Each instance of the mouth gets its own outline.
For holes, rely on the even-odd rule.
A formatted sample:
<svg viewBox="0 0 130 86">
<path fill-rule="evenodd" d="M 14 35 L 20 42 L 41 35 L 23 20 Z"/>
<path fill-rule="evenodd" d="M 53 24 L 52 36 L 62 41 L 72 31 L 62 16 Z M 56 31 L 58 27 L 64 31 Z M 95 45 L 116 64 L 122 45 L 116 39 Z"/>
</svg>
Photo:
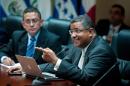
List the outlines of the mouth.
<svg viewBox="0 0 130 86">
<path fill-rule="evenodd" d="M 35 31 L 35 28 L 31 28 L 33 29 L 29 29 L 29 31 Z"/>
<path fill-rule="evenodd" d="M 76 44 L 79 42 L 79 38 L 74 38 L 72 39 L 73 43 L 77 43 Z"/>
</svg>

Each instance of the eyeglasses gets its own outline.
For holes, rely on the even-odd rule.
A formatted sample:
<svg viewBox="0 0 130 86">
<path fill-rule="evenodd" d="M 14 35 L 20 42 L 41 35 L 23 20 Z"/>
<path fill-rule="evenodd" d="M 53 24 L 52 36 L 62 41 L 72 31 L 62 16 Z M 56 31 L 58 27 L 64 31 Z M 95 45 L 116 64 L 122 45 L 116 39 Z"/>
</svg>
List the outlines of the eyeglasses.
<svg viewBox="0 0 130 86">
<path fill-rule="evenodd" d="M 23 21 L 27 24 L 29 24 L 31 23 L 35 24 L 39 22 L 41 20 L 39 19 L 27 19 Z"/>
<path fill-rule="evenodd" d="M 89 30 L 87 29 L 78 29 L 74 30 L 69 30 L 69 33 L 71 34 L 75 33 L 74 32 L 78 34 L 86 30 Z"/>
</svg>

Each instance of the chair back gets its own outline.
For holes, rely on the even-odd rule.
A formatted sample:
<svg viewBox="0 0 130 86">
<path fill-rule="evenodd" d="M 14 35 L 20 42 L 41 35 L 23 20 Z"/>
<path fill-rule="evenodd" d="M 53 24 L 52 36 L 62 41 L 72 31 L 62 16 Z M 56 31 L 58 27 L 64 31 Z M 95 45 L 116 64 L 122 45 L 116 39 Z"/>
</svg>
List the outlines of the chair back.
<svg viewBox="0 0 130 86">
<path fill-rule="evenodd" d="M 16 30 L 22 30 L 23 28 L 21 24 L 22 18 L 19 16 L 9 16 L 6 18 L 4 18 L 2 24 L 3 22 L 3 28 L 5 28 L 10 36 L 11 36 L 12 33 Z"/>
<path fill-rule="evenodd" d="M 92 86 L 120 86 L 120 78 L 119 73 L 116 72 L 119 71 L 118 66 L 118 62 L 117 62 L 113 65 L 101 76 Z M 113 77 L 114 74 L 115 77 Z"/>
<path fill-rule="evenodd" d="M 50 19 L 46 22 L 44 24 L 46 28 L 51 32 L 59 36 L 60 37 L 60 41 L 63 45 L 67 45 L 70 41 L 70 37 L 69 30 L 70 21 L 68 20 L 61 19 L 57 19 L 51 18 L 53 19 Z M 47 25 L 45 25 L 45 24 L 46 24 Z"/>
<path fill-rule="evenodd" d="M 126 60 L 130 60 L 130 30 L 121 30 L 121 31 L 113 36 L 112 40 L 112 44 L 111 45 L 115 53 L 118 58 Z"/>
</svg>

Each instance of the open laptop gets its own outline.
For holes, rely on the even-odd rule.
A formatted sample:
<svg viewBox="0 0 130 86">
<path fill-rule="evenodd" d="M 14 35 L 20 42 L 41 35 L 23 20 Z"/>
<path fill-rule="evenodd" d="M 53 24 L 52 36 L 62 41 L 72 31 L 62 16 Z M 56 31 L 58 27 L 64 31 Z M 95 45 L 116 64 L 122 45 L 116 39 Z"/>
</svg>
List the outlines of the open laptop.
<svg viewBox="0 0 130 86">
<path fill-rule="evenodd" d="M 48 79 L 53 80 L 54 78 L 54 80 L 58 79 L 59 80 L 59 78 L 57 78 L 54 74 L 48 73 L 42 73 L 42 72 L 38 66 L 35 60 L 36 59 L 34 59 L 31 57 L 24 56 L 18 55 L 16 55 L 17 60 L 18 60 L 22 67 L 23 71 L 24 72 L 28 75 L 35 76 L 42 78 L 46 80 L 50 80 Z"/>
</svg>

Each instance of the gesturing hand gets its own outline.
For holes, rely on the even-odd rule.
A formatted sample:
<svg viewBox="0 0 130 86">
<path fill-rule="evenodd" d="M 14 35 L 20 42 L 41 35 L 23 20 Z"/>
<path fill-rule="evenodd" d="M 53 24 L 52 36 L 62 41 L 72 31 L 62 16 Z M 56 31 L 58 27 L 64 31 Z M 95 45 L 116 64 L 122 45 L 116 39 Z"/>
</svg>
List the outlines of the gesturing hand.
<svg viewBox="0 0 130 86">
<path fill-rule="evenodd" d="M 56 63 L 58 59 L 58 58 L 54 52 L 54 51 L 49 48 L 46 48 L 44 49 L 40 47 L 36 47 L 36 49 L 43 52 L 42 58 L 49 63 L 56 64 Z"/>
</svg>

